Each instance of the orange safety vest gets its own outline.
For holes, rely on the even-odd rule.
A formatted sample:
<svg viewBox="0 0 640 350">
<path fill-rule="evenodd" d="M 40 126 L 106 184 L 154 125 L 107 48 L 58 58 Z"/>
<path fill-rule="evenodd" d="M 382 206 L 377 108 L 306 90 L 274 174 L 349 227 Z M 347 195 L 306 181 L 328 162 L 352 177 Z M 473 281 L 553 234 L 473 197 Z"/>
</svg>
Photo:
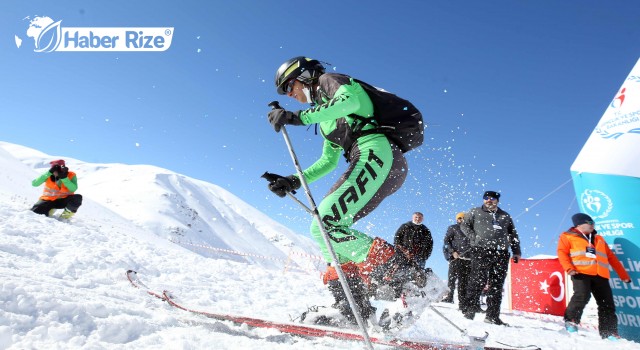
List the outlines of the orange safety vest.
<svg viewBox="0 0 640 350">
<path fill-rule="evenodd" d="M 51 175 L 46 180 L 42 196 L 40 198 L 41 200 L 52 201 L 61 198 L 65 198 L 74 193 L 67 188 L 61 180 L 60 183 L 60 187 L 56 182 L 51 179 Z M 75 176 L 74 172 L 69 171 L 67 177 L 67 178 L 71 179 Z"/>
<path fill-rule="evenodd" d="M 604 238 L 594 233 L 591 234 L 593 243 L 588 242 L 587 237 L 591 237 L 588 235 L 584 236 L 578 231 L 573 228 L 567 232 L 563 232 L 560 236 L 558 244 L 558 258 L 565 271 L 576 270 L 578 273 L 595 276 L 597 275 L 609 279 L 610 277 L 610 266 L 616 271 L 621 279 L 626 280 L 630 278 L 628 274 L 613 252 L 609 248 Z M 595 258 L 587 257 L 587 247 L 595 247 Z"/>
</svg>

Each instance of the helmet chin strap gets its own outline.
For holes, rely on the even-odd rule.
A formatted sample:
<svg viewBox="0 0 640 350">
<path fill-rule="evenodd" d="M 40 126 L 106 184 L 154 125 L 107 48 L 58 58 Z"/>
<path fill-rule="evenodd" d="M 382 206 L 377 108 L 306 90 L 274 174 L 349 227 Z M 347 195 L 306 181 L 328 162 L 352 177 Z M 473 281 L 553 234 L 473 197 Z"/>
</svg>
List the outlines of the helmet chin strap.
<svg viewBox="0 0 640 350">
<path fill-rule="evenodd" d="M 314 100 L 311 97 L 311 91 L 308 85 L 305 84 L 303 88 L 302 87 L 302 91 L 306 97 L 308 103 L 313 107 L 315 104 Z"/>
</svg>

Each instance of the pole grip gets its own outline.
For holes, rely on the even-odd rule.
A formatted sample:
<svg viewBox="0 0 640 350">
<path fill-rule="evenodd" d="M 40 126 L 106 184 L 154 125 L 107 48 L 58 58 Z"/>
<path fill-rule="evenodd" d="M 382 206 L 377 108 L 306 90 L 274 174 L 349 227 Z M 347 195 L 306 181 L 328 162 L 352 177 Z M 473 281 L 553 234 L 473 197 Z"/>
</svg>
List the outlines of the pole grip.
<svg viewBox="0 0 640 350">
<path fill-rule="evenodd" d="M 269 103 L 268 106 L 272 108 L 272 110 L 279 109 L 284 109 L 279 105 L 279 101 L 273 101 Z"/>
</svg>

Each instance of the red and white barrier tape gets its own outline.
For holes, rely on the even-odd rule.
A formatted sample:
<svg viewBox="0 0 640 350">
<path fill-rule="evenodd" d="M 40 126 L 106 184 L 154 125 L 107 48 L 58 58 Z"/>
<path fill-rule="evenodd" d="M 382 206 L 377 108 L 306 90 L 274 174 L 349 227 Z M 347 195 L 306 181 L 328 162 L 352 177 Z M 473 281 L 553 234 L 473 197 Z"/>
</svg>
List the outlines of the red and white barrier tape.
<svg viewBox="0 0 640 350">
<path fill-rule="evenodd" d="M 241 256 L 247 256 L 262 259 L 281 262 L 284 264 L 285 272 L 292 269 L 313 273 L 319 273 L 321 276 L 325 271 L 320 271 L 316 266 L 312 269 L 295 266 L 289 266 L 289 262 L 293 260 L 289 257 L 292 255 L 296 255 L 304 257 L 310 260 L 323 261 L 325 260 L 320 256 L 313 255 L 306 253 L 294 251 L 290 251 L 287 259 L 283 259 L 269 256 L 254 254 L 209 246 L 205 245 L 183 242 L 169 237 L 170 242 L 184 246 L 188 246 L 220 252 Z"/>
</svg>

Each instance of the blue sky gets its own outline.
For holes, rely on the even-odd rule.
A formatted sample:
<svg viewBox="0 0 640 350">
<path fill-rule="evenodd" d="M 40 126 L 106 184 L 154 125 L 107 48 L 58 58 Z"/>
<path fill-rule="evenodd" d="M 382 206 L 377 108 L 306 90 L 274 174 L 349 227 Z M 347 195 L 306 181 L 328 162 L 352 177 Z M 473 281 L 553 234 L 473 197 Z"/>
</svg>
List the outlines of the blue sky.
<svg viewBox="0 0 640 350">
<path fill-rule="evenodd" d="M 328 70 L 348 74 L 407 98 L 421 110 L 428 125 L 424 146 L 407 154 L 411 172 L 403 188 L 357 225 L 366 232 L 391 240 L 397 227 L 417 211 L 425 213 L 425 224 L 431 228 L 437 245 L 430 263 L 442 274 L 447 271 L 440 251 L 443 235 L 457 213 L 481 204 L 481 193 L 487 189 L 503 192 L 501 207 L 516 217 L 525 256 L 554 253 L 559 232 L 570 226 L 570 215 L 578 211 L 568 169 L 640 54 L 639 1 L 398 1 L 394 2 L 324 1 L 310 5 L 281 1 L 69 1 L 63 2 L 10 0 L 0 3 L 0 92 L 1 140 L 35 148 L 47 153 L 101 163 L 152 164 L 216 184 L 299 232 L 306 232 L 311 218 L 292 201 L 272 196 L 260 176 L 264 171 L 286 174 L 295 172 L 281 134 L 275 134 L 266 121 L 267 103 L 275 99 L 291 111 L 307 107 L 276 94 L 273 84 L 275 70 L 289 57 L 304 55 L 332 63 Z M 27 19 L 36 15 L 52 17 L 67 27 L 175 27 L 172 47 L 166 52 L 33 52 L 33 40 L 26 37 Z M 303 126 L 288 129 L 302 166 L 309 165 L 320 155 L 321 137 Z M 311 186 L 317 202 L 346 167 L 346 162 L 333 174 Z M 24 40 L 20 49 L 15 46 L 15 34 Z"/>
</svg>

